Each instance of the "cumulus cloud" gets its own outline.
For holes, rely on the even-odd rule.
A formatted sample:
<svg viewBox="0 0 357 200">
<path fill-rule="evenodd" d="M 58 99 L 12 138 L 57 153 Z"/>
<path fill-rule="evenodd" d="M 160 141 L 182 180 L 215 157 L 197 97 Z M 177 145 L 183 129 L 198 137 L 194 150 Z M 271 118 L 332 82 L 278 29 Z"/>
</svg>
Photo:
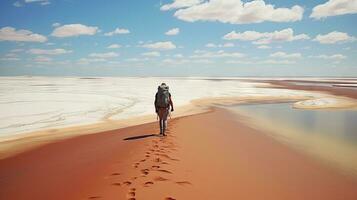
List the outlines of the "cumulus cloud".
<svg viewBox="0 0 357 200">
<path fill-rule="evenodd" d="M 41 55 L 57 55 L 70 53 L 72 52 L 71 50 L 59 49 L 32 49 L 28 50 L 28 53 L 32 54 Z"/>
<path fill-rule="evenodd" d="M 121 45 L 117 44 L 112 44 L 110 45 L 106 48 L 112 49 L 116 49 L 121 47 Z"/>
<path fill-rule="evenodd" d="M 128 34 L 131 32 L 127 29 L 119 28 L 114 29 L 116 30 L 103 34 L 106 36 L 110 36 L 122 34 Z"/>
<path fill-rule="evenodd" d="M 160 52 L 154 51 L 150 52 L 147 52 L 140 54 L 144 56 L 155 57 L 159 57 L 161 55 Z"/>
<path fill-rule="evenodd" d="M 57 27 L 61 25 L 60 23 L 56 22 L 52 24 L 53 27 Z"/>
<path fill-rule="evenodd" d="M 270 57 L 277 58 L 300 58 L 302 57 L 300 53 L 293 53 L 289 54 L 284 52 L 279 51 L 281 52 L 277 52 L 270 54 Z"/>
<path fill-rule="evenodd" d="M 270 49 L 272 47 L 265 45 L 261 45 L 256 48 L 260 49 Z"/>
<path fill-rule="evenodd" d="M 330 16 L 334 16 L 348 14 L 352 14 L 357 13 L 357 0 L 330 0 L 322 4 L 315 6 L 310 16 L 312 18 L 318 19 L 325 18 Z"/>
<path fill-rule="evenodd" d="M 297 61 L 285 60 L 279 60 L 270 59 L 262 61 L 259 63 L 266 64 L 284 64 L 286 65 L 291 64 L 295 64 L 296 62 Z"/>
<path fill-rule="evenodd" d="M 38 56 L 32 60 L 36 61 L 35 62 L 43 63 L 47 63 L 52 61 L 52 58 L 44 56 Z"/>
<path fill-rule="evenodd" d="M 39 34 L 34 33 L 30 32 L 32 31 L 20 29 L 22 30 L 16 30 L 15 28 L 11 27 L 4 27 L 0 29 L 0 41 L 12 41 L 31 42 L 46 42 L 47 40 L 48 39 L 44 36 Z"/>
<path fill-rule="evenodd" d="M 188 4 L 180 3 L 185 1 L 175 1 L 171 4 L 168 4 L 161 7 L 161 10 L 179 9 L 175 12 L 174 16 L 182 20 L 192 22 L 199 21 L 218 21 L 224 23 L 238 24 L 257 23 L 266 21 L 277 22 L 290 22 L 302 20 L 304 10 L 301 6 L 295 5 L 290 8 L 277 8 L 273 5 L 264 3 L 264 0 L 255 0 L 247 2 L 243 2 L 240 0 L 211 0 L 207 1 L 190 1 L 191 4 L 184 2 Z"/>
<path fill-rule="evenodd" d="M 320 35 L 320 34 L 315 37 L 314 41 L 317 41 L 322 44 L 332 44 L 346 42 L 351 42 L 356 40 L 356 38 L 348 35 L 349 34 L 342 32 L 334 31 L 324 35 Z"/>
<path fill-rule="evenodd" d="M 304 34 L 294 35 L 294 33 L 293 29 L 289 28 L 278 31 L 270 32 L 264 32 L 248 31 L 236 33 L 237 32 L 233 31 L 223 36 L 223 39 L 228 40 L 236 40 L 249 41 L 253 41 L 254 44 L 268 44 L 274 42 L 283 42 L 299 40 L 303 40 L 310 39 L 309 35 Z"/>
<path fill-rule="evenodd" d="M 341 54 L 336 54 L 330 55 L 320 54 L 322 55 L 314 56 L 310 56 L 314 58 L 326 59 L 331 60 L 329 59 L 334 60 L 340 60 L 348 58 L 346 56 Z"/>
<path fill-rule="evenodd" d="M 118 53 L 112 52 L 108 52 L 106 53 L 92 53 L 89 55 L 90 57 L 99 58 L 105 59 L 108 58 L 118 57 L 119 55 Z"/>
<path fill-rule="evenodd" d="M 170 35 L 175 35 L 179 34 L 180 30 L 179 28 L 174 28 L 169 30 L 164 34 L 168 35 L 172 36 Z"/>
<path fill-rule="evenodd" d="M 222 50 L 216 52 L 204 51 L 194 51 L 197 52 L 193 55 L 189 57 L 193 58 L 241 58 L 245 56 L 244 54 L 237 52 L 226 52 Z"/>
<path fill-rule="evenodd" d="M 162 42 L 150 43 L 142 45 L 142 47 L 151 49 L 164 50 L 169 50 L 177 48 L 175 47 L 177 46 L 170 41 L 164 41 L 166 42 Z"/>
<path fill-rule="evenodd" d="M 159 8 L 162 10 L 165 11 L 175 9 L 189 7 L 200 3 L 204 0 L 175 0 L 171 3 L 169 4 L 165 4 Z"/>
<path fill-rule="evenodd" d="M 99 29 L 97 28 L 99 27 L 88 26 L 81 24 L 70 24 L 61 26 L 55 28 L 51 35 L 55 37 L 69 37 L 83 35 L 93 35 L 97 33 Z"/>
<path fill-rule="evenodd" d="M 20 60 L 20 59 L 16 53 L 13 52 L 19 52 L 17 51 L 9 51 L 13 53 L 10 53 L 4 54 L 6 55 L 2 58 L 0 58 L 0 60 L 5 61 L 16 61 Z"/>
<path fill-rule="evenodd" d="M 89 64 L 93 62 L 101 62 L 108 61 L 103 58 L 82 58 L 78 60 L 77 63 L 80 64 Z"/>
<path fill-rule="evenodd" d="M 226 47 L 224 48 L 233 47 L 236 46 L 232 43 L 217 44 L 212 43 L 208 43 L 204 46 L 209 48 L 213 48 L 220 47 L 218 48 Z"/>
</svg>

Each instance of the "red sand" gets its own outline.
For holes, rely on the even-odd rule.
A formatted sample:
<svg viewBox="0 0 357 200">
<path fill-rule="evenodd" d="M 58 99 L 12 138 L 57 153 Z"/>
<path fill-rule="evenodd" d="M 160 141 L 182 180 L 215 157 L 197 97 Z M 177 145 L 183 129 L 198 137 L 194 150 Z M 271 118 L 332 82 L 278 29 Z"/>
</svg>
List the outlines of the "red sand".
<svg viewBox="0 0 357 200">
<path fill-rule="evenodd" d="M 180 118 L 170 121 L 168 137 L 164 138 L 150 135 L 158 131 L 157 124 L 147 124 L 106 132 L 78 137 L 52 143 L 17 155 L 0 161 L 0 199 L 62 199 L 167 199 L 244 199 L 299 200 L 336 199 L 353 200 L 357 199 L 357 179 L 340 173 L 329 166 L 324 165 L 302 154 L 254 129 L 248 127 L 239 121 L 227 111 L 220 109 L 216 109 L 212 112 Z"/>
</svg>

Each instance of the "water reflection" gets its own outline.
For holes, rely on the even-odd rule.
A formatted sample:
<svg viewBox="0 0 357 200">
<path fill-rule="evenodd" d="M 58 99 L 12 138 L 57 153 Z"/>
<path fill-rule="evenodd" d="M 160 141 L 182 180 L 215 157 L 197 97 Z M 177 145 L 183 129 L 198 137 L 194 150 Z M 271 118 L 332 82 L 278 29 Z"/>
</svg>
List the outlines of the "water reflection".
<svg viewBox="0 0 357 200">
<path fill-rule="evenodd" d="M 254 115 L 260 117 L 277 126 L 281 125 L 297 129 L 302 134 L 318 134 L 322 136 L 333 136 L 353 143 L 357 145 L 357 111 L 349 110 L 314 110 L 292 109 L 291 104 L 289 103 L 281 103 L 277 104 L 271 104 L 249 105 L 242 105 L 235 108 L 246 113 L 254 113 Z"/>
</svg>

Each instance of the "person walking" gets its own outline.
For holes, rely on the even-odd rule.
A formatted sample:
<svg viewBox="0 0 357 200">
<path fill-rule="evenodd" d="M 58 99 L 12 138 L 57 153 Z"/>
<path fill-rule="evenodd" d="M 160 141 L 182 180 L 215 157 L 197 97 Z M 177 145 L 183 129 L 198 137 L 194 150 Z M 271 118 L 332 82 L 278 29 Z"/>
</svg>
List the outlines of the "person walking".
<svg viewBox="0 0 357 200">
<path fill-rule="evenodd" d="M 160 128 L 160 135 L 161 135 L 165 136 L 166 134 L 165 133 L 167 125 L 167 119 L 170 113 L 170 111 L 172 112 L 174 111 L 173 104 L 173 103 L 170 92 L 169 91 L 169 86 L 168 86 L 164 83 L 162 83 L 159 87 L 158 85 L 158 90 L 155 96 L 155 100 L 154 103 L 155 107 L 155 111 L 157 114 L 159 118 Z"/>
</svg>

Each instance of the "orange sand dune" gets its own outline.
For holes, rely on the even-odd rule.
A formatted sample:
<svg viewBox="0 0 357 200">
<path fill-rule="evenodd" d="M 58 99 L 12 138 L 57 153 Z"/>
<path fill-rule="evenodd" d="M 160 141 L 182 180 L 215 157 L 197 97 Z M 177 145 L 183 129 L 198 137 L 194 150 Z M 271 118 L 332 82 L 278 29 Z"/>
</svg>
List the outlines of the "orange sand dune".
<svg viewBox="0 0 357 200">
<path fill-rule="evenodd" d="M 357 199 L 357 179 L 340 173 L 329 166 L 324 165 L 282 144 L 254 129 L 248 127 L 241 122 L 245 118 L 239 118 L 222 109 L 215 109 L 211 112 L 175 119 L 170 121 L 168 137 L 163 138 L 153 134 L 158 131 L 156 124 L 152 123 L 101 133 L 76 137 L 43 146 L 0 161 L 0 199 L 132 199 L 247 199 L 297 200 L 336 199 L 353 200 Z"/>
</svg>

